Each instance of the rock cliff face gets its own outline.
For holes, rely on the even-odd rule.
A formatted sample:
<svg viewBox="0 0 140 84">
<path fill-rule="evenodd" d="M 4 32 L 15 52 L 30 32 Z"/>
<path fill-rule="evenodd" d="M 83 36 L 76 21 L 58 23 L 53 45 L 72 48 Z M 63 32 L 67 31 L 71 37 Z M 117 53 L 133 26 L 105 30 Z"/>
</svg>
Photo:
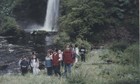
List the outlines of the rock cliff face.
<svg viewBox="0 0 140 84">
<path fill-rule="evenodd" d="M 8 73 L 15 73 L 19 72 L 19 69 L 18 62 L 21 57 L 24 56 L 30 57 L 31 55 L 31 51 L 32 49 L 28 47 L 15 45 L 11 44 L 8 44 L 7 39 L 6 41 L 4 37 L 0 37 L 0 75 Z"/>
<path fill-rule="evenodd" d="M 21 27 L 22 28 L 27 28 L 27 27 L 35 24 L 38 25 L 43 25 L 44 23 L 46 13 L 46 9 L 47 5 L 46 7 L 47 3 L 47 0 L 22 0 L 19 5 L 18 3 L 13 10 L 13 12 L 17 21 Z"/>
</svg>

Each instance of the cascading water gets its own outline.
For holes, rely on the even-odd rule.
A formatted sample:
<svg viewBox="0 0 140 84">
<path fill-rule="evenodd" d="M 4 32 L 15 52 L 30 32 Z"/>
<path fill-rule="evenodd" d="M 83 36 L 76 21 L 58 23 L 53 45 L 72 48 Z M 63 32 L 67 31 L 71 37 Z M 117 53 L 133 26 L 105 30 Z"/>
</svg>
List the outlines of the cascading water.
<svg viewBox="0 0 140 84">
<path fill-rule="evenodd" d="M 60 0 L 48 0 L 47 8 L 46 11 L 46 15 L 44 25 L 43 27 L 37 25 L 33 25 L 27 29 L 24 30 L 29 32 L 36 31 L 45 31 L 49 34 L 47 34 L 45 39 L 46 43 L 46 46 L 49 46 L 53 44 L 53 39 L 55 35 L 58 30 L 58 24 L 57 24 L 59 13 L 59 4 Z"/>
<path fill-rule="evenodd" d="M 58 29 L 57 23 L 58 17 L 59 13 L 58 15 L 59 11 L 59 0 L 48 0 L 47 11 L 46 12 L 46 16 L 45 20 L 44 27 L 38 30 L 43 30 L 49 32 L 51 32 L 56 31 L 57 33 Z"/>
<path fill-rule="evenodd" d="M 33 31 L 40 31 L 38 30 L 49 32 L 57 32 L 58 31 L 57 20 L 58 22 L 59 10 L 59 4 L 60 0 L 48 0 L 47 8 L 46 11 L 46 15 L 45 19 L 44 26 L 42 27 L 36 24 L 30 26 L 26 29 L 24 30 L 28 32 Z"/>
<path fill-rule="evenodd" d="M 58 30 L 57 22 L 59 13 L 59 0 L 48 0 L 47 8 L 45 22 L 44 27 L 39 30 L 43 30 L 49 32 L 57 32 Z M 50 34 L 46 36 L 45 40 L 46 42 L 46 46 L 49 46 L 53 44 L 53 39 L 54 35 Z"/>
</svg>

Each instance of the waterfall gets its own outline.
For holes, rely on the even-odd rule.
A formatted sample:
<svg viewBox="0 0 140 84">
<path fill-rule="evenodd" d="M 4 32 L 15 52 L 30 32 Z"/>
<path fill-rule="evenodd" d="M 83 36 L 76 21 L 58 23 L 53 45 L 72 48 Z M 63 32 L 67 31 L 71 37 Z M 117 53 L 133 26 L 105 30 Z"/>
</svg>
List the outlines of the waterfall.
<svg viewBox="0 0 140 84">
<path fill-rule="evenodd" d="M 47 8 L 45 21 L 44 26 L 43 28 L 39 29 L 40 30 L 48 31 L 49 32 L 58 31 L 58 30 L 57 22 L 58 18 L 59 13 L 58 15 L 59 11 L 59 0 L 48 0 Z"/>
<path fill-rule="evenodd" d="M 45 19 L 44 26 L 42 27 L 38 25 L 32 25 L 28 28 L 24 30 L 28 32 L 37 31 L 41 31 L 39 30 L 43 31 L 46 31 L 48 33 L 45 38 L 46 46 L 49 46 L 53 44 L 54 42 L 53 43 L 55 35 L 58 30 L 58 24 L 57 23 L 59 15 L 59 4 L 60 0 L 48 0 L 48 2 L 46 10 L 46 15 Z"/>
<path fill-rule="evenodd" d="M 44 25 L 42 28 L 41 26 L 36 24 L 36 23 L 26 27 L 24 30 L 28 32 L 42 30 L 42 31 L 51 32 L 57 32 L 58 30 L 58 24 L 57 23 L 59 15 L 59 4 L 60 0 L 48 0 L 48 2 L 46 10 L 46 15 Z"/>
</svg>

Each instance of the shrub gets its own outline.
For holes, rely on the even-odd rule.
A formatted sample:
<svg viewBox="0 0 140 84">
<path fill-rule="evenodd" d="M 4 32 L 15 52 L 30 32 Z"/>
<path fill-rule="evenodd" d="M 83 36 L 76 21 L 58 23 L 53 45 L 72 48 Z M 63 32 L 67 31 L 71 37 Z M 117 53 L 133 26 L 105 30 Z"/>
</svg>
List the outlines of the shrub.
<svg viewBox="0 0 140 84">
<path fill-rule="evenodd" d="M 101 60 L 102 60 L 108 63 L 120 63 L 121 61 L 122 56 L 123 52 L 120 51 L 116 52 L 115 52 L 111 50 L 107 50 L 109 51 L 105 51 L 107 52 L 102 55 L 100 55 Z"/>
<path fill-rule="evenodd" d="M 139 45 L 140 44 L 136 43 L 131 45 L 124 51 L 123 61 L 127 61 L 126 62 L 135 66 L 138 66 L 140 64 L 139 60 L 140 62 L 139 57 Z"/>
<path fill-rule="evenodd" d="M 110 49 L 113 51 L 124 51 L 129 45 L 129 43 L 124 41 L 121 41 L 119 42 L 116 41 L 110 44 L 112 45 L 109 46 L 109 50 Z"/>
<path fill-rule="evenodd" d="M 77 38 L 76 42 L 75 40 L 75 44 L 77 44 L 80 48 L 82 44 L 87 50 L 88 52 L 91 48 L 91 46 L 89 42 L 85 40 L 83 40 L 79 38 Z"/>
<path fill-rule="evenodd" d="M 80 68 L 74 71 L 73 72 L 67 79 L 68 84 L 87 84 L 86 81 L 87 83 L 88 74 L 86 73 L 89 73 L 85 71 L 85 69 L 80 67 Z M 86 68 L 86 70 L 87 70 L 87 69 Z"/>
<path fill-rule="evenodd" d="M 62 32 L 60 33 L 55 37 L 54 42 L 58 47 L 63 48 L 64 48 L 67 43 L 70 43 L 70 38 L 67 34 L 66 32 Z"/>
<path fill-rule="evenodd" d="M 1 24 L 1 29 L 0 30 L 1 32 L 0 33 L 1 35 L 10 36 L 16 36 L 20 35 L 21 30 L 17 24 L 14 18 L 6 16 L 4 17 L 3 18 Z"/>
</svg>

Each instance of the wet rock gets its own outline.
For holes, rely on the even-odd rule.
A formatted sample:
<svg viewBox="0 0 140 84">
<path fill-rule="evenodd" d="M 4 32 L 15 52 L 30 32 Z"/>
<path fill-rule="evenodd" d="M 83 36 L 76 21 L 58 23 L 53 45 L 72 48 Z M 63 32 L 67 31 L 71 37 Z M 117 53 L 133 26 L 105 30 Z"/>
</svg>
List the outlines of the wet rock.
<svg viewBox="0 0 140 84">
<path fill-rule="evenodd" d="M 0 70 L 6 70 L 8 66 L 9 65 L 1 65 L 0 68 Z"/>
</svg>

